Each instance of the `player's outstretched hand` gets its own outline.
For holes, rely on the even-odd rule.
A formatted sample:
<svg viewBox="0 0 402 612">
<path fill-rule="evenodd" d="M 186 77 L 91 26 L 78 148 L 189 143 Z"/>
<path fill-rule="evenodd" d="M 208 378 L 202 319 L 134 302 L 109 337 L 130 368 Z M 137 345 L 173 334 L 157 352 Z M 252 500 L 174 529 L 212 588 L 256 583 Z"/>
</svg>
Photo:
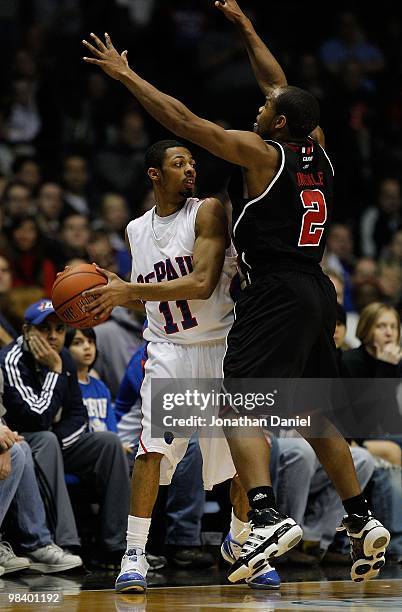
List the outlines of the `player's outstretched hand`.
<svg viewBox="0 0 402 612">
<path fill-rule="evenodd" d="M 84 62 L 95 64 L 101 67 L 105 73 L 116 80 L 120 79 L 130 71 L 127 59 L 127 52 L 126 50 L 119 54 L 113 45 L 110 36 L 105 32 L 105 45 L 100 38 L 93 33 L 90 34 L 95 46 L 85 40 L 82 41 L 83 45 L 91 52 L 94 57 L 83 57 Z"/>
<path fill-rule="evenodd" d="M 108 279 L 108 283 L 83 292 L 81 296 L 86 297 L 91 296 L 95 299 L 84 307 L 84 311 L 98 318 L 109 315 L 115 306 L 129 306 L 131 301 L 130 284 L 124 281 L 116 274 L 96 266 L 97 271 L 104 275 Z"/>
<path fill-rule="evenodd" d="M 215 7 L 219 10 L 224 14 L 226 18 L 233 22 L 235 22 L 239 20 L 245 16 L 243 12 L 238 4 L 235 0 L 215 0 Z"/>
</svg>

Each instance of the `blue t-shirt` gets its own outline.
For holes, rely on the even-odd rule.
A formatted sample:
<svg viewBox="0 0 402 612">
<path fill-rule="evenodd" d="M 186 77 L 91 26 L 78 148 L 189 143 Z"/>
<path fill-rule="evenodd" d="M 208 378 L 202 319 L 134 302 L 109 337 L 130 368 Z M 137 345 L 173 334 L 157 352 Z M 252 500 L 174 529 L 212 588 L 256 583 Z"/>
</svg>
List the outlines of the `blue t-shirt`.
<svg viewBox="0 0 402 612">
<path fill-rule="evenodd" d="M 87 410 L 89 419 L 89 427 L 90 431 L 110 431 L 117 432 L 116 416 L 111 401 L 111 394 L 108 388 L 102 381 L 90 376 L 88 383 L 79 382 L 80 387 L 84 404 Z"/>
<path fill-rule="evenodd" d="M 144 365 L 147 359 L 147 345 L 145 342 L 133 355 L 129 362 L 124 376 L 121 382 L 115 402 L 115 415 L 118 422 L 121 420 L 122 416 L 130 411 L 135 404 L 140 395 L 140 392 L 144 376 Z"/>
</svg>

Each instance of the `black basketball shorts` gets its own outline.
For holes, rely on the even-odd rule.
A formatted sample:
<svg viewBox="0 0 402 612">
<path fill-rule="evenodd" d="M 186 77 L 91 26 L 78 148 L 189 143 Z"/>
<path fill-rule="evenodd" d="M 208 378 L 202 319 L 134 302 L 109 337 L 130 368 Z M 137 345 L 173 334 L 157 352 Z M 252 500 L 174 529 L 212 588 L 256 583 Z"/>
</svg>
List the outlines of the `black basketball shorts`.
<svg viewBox="0 0 402 612">
<path fill-rule="evenodd" d="M 233 378 L 333 378 L 338 376 L 338 370 L 335 346 L 333 338 L 336 322 L 336 295 L 334 287 L 328 277 L 320 271 L 311 273 L 296 271 L 282 271 L 268 274 L 262 278 L 257 279 L 243 291 L 235 307 L 235 321 L 227 339 L 227 349 L 223 365 L 224 379 Z"/>
</svg>

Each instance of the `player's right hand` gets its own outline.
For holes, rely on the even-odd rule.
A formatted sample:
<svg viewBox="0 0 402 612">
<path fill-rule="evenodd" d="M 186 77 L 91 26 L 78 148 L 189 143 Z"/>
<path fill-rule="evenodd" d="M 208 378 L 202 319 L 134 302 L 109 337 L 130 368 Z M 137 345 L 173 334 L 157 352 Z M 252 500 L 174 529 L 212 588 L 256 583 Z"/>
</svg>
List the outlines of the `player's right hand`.
<svg viewBox="0 0 402 612">
<path fill-rule="evenodd" d="M 219 10 L 224 14 L 226 18 L 233 22 L 241 20 L 245 15 L 236 1 L 237 0 L 215 0 L 215 7 Z"/>
</svg>

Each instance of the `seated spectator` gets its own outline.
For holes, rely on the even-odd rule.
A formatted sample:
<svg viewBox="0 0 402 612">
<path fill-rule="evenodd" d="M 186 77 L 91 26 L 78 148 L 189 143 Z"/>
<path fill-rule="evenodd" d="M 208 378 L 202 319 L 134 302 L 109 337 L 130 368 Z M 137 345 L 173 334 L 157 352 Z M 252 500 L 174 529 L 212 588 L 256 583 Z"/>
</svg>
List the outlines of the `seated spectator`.
<svg viewBox="0 0 402 612">
<path fill-rule="evenodd" d="M 31 214 L 35 212 L 35 208 L 31 190 L 25 184 L 20 181 L 9 181 L 3 192 L 1 201 L 4 214 L 5 220 L 13 219 L 13 218 Z"/>
<path fill-rule="evenodd" d="M 60 235 L 61 241 L 60 247 L 63 264 L 58 266 L 60 268 L 65 265 L 66 261 L 77 258 L 87 260 L 87 252 L 86 248 L 89 240 L 90 232 L 89 221 L 86 215 L 75 213 L 71 213 L 63 218 Z"/>
<path fill-rule="evenodd" d="M 64 344 L 66 331 L 65 326 L 57 317 L 50 301 L 41 300 L 27 308 L 22 336 L 0 353 L 5 380 L 4 400 L 7 406 L 7 421 L 10 426 L 22 432 L 31 448 L 48 493 L 52 497 L 55 540 L 71 539 L 68 545 L 79 544 L 78 536 L 64 479 L 64 470 L 78 476 L 94 492 L 100 505 L 100 524 L 97 557 L 107 562 L 118 563 L 125 548 L 125 538 L 129 499 L 129 482 L 127 461 L 117 435 L 112 432 L 87 432 L 88 418 L 79 387 L 75 365 Z"/>
<path fill-rule="evenodd" d="M 402 268 L 400 264 L 396 262 L 392 263 L 384 262 L 385 261 L 379 263 L 378 270 L 378 284 L 383 296 L 383 301 L 391 305 L 395 306 L 400 305 L 402 288 Z"/>
<path fill-rule="evenodd" d="M 0 573 L 8 573 L 22 570 L 27 568 L 45 573 L 55 573 L 81 566 L 82 562 L 79 556 L 64 551 L 53 542 L 46 524 L 45 511 L 37 483 L 30 447 L 17 432 L 12 432 L 6 425 L 1 422 L 7 411 L 2 403 L 3 389 L 3 375 L 0 368 L 0 528 L 11 505 L 13 524 L 18 535 L 17 547 L 27 557 L 17 557 L 9 543 L 0 541 Z"/>
<path fill-rule="evenodd" d="M 64 189 L 63 197 L 71 212 L 82 215 L 89 215 L 92 207 L 89 196 L 89 176 L 88 165 L 86 159 L 79 155 L 69 155 L 64 158 L 63 162 L 62 177 Z"/>
<path fill-rule="evenodd" d="M 398 379 L 398 366 L 402 359 L 402 352 L 400 346 L 400 319 L 397 311 L 390 306 L 379 302 L 374 302 L 365 307 L 361 313 L 357 329 L 357 336 L 361 343 L 359 347 L 343 353 L 341 363 L 341 373 L 344 378 L 383 379 Z M 383 438 L 385 433 L 402 432 L 401 421 L 396 396 L 396 389 L 394 394 L 389 393 L 390 389 L 385 389 L 381 400 L 382 410 L 378 411 L 378 398 L 373 385 L 373 396 L 372 401 L 367 398 L 366 404 L 359 402 L 354 409 L 364 411 L 364 426 L 367 432 L 372 432 L 371 438 Z M 382 457 L 383 447 L 395 446 L 395 442 L 372 440 L 365 443 L 370 451 Z M 401 463 L 401 451 L 398 447 L 399 466 Z M 363 415 L 357 414 L 357 419 Z"/>
<path fill-rule="evenodd" d="M 114 251 L 108 234 L 105 230 L 100 229 L 98 230 L 92 230 L 89 239 L 87 246 L 87 257 L 90 262 L 95 262 L 102 268 L 107 269 L 118 274 L 118 263 L 116 255 Z"/>
<path fill-rule="evenodd" d="M 125 229 L 130 219 L 130 215 L 127 200 L 121 195 L 117 193 L 109 192 L 102 197 L 101 206 L 100 217 L 94 225 L 94 229 L 105 229 L 109 234 L 111 239 L 112 245 L 115 250 L 121 250 L 126 248 L 125 239 Z"/>
<path fill-rule="evenodd" d="M 12 166 L 12 170 L 14 174 L 14 179 L 19 181 L 26 185 L 30 190 L 32 194 L 36 195 L 41 181 L 41 169 L 39 163 L 34 157 L 28 156 L 21 156 L 16 158 Z"/>
<path fill-rule="evenodd" d="M 145 126 L 143 117 L 138 111 L 130 110 L 121 117 L 116 136 L 115 142 L 99 151 L 95 159 L 95 168 L 98 182 L 104 190 L 115 191 L 124 194 L 130 202 L 136 202 L 141 198 L 144 190 L 143 171 L 143 161 L 144 153 L 149 144 L 149 138 Z"/>
<path fill-rule="evenodd" d="M 383 297 L 378 280 L 378 264 L 372 257 L 362 257 L 356 262 L 351 279 L 352 285 L 351 293 L 352 303 L 352 309 L 347 314 L 347 331 L 346 342 L 349 348 L 356 348 L 361 344 L 356 335 L 356 331 L 361 311 L 369 304 L 375 301 L 380 301 Z"/>
<path fill-rule="evenodd" d="M 10 306 L 9 295 L 12 285 L 12 275 L 10 262 L 6 256 L 0 254 L 0 348 L 4 347 L 15 339 L 18 335 L 9 319 Z"/>
<path fill-rule="evenodd" d="M 105 384 L 100 380 L 90 375 L 89 373 L 96 359 L 96 336 L 95 331 L 91 328 L 82 329 L 68 328 L 66 333 L 65 346 L 68 348 L 77 369 L 77 376 L 84 404 L 87 410 L 89 422 L 88 423 L 90 431 L 110 431 L 117 432 L 116 417 L 111 402 L 111 395 L 109 390 Z"/>
<path fill-rule="evenodd" d="M 127 201 L 124 197 L 116 193 L 108 193 L 103 196 L 101 204 L 101 216 L 93 225 L 93 229 L 102 229 L 108 232 L 110 241 L 116 257 L 117 261 L 118 274 L 124 278 L 131 270 L 131 256 L 127 248 L 125 240 L 125 229 L 129 220 L 129 211 Z"/>
<path fill-rule="evenodd" d="M 330 227 L 327 242 L 323 263 L 324 267 L 329 268 L 341 275 L 344 281 L 344 306 L 347 311 L 351 310 L 352 306 L 351 301 L 351 274 L 353 269 L 354 259 L 354 246 L 352 233 L 349 227 L 345 224 L 335 223 Z"/>
<path fill-rule="evenodd" d="M 341 304 L 337 303 L 337 313 L 336 326 L 334 336 L 334 340 L 339 360 L 341 357 L 342 350 L 349 348 L 345 342 L 347 329 L 346 324 L 346 313 L 344 309 Z"/>
<path fill-rule="evenodd" d="M 35 218 L 30 216 L 23 216 L 25 217 L 14 218 L 8 227 L 12 270 L 13 268 L 13 287 L 40 287 L 43 291 L 43 296 L 50 296 L 52 286 L 56 277 L 56 267 L 52 260 L 46 256 L 45 242 L 41 235 Z"/>
<path fill-rule="evenodd" d="M 327 70 L 334 73 L 340 73 L 346 62 L 352 60 L 358 62 L 365 74 L 368 75 L 374 74 L 384 69 L 384 59 L 380 49 L 371 43 L 366 41 L 365 33 L 358 21 L 356 15 L 350 12 L 343 12 L 340 15 L 336 36 L 324 42 L 320 50 L 320 58 Z"/>
<path fill-rule="evenodd" d="M 330 268 L 324 268 L 324 272 L 329 278 L 333 284 L 336 292 L 338 305 L 339 304 L 343 305 L 344 299 L 344 292 L 345 284 L 344 279 L 342 274 Z"/>
<path fill-rule="evenodd" d="M 369 207 L 362 215 L 360 223 L 361 249 L 364 255 L 370 257 L 376 257 L 380 256 L 382 251 L 390 242 L 394 233 L 398 230 L 402 221 L 401 210 L 401 186 L 398 178 L 386 177 L 381 180 L 378 186 L 376 201 L 375 205 Z"/>
<path fill-rule="evenodd" d="M 37 219 L 38 224 L 41 231 L 44 236 L 49 239 L 54 239 L 60 230 L 61 218 L 64 206 L 62 187 L 57 183 L 51 182 L 47 182 L 42 184 L 39 190 L 37 200 L 37 208 L 38 212 Z"/>
<path fill-rule="evenodd" d="M 402 266 L 402 229 L 398 229 L 392 236 L 390 242 L 385 248 L 381 257 L 380 262 L 383 262 L 393 264 L 395 263 Z"/>
<path fill-rule="evenodd" d="M 26 149 L 30 154 L 34 153 L 33 141 L 37 138 L 42 126 L 42 119 L 39 112 L 37 101 L 37 94 L 34 81 L 29 78 L 15 78 L 11 84 L 11 98 L 5 126 L 7 142 L 16 145 L 24 145 Z"/>
</svg>

